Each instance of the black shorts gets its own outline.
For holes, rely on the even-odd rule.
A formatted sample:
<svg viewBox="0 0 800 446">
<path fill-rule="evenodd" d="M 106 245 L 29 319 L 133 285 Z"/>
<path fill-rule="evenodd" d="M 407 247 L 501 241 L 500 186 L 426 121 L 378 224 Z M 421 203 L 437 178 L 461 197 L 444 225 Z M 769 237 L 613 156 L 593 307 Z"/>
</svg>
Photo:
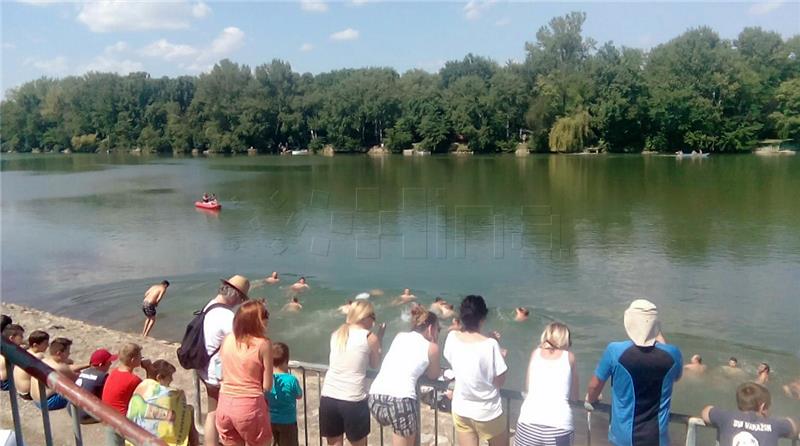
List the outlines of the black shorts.
<svg viewBox="0 0 800 446">
<path fill-rule="evenodd" d="M 156 315 L 156 305 L 155 305 L 151 303 L 145 302 L 142 307 L 143 312 L 148 318 L 157 316 Z"/>
<path fill-rule="evenodd" d="M 323 437 L 337 437 L 342 435 L 346 435 L 348 441 L 352 443 L 362 439 L 368 435 L 370 431 L 370 414 L 367 399 L 355 402 L 345 401 L 323 396 L 320 400 L 319 413 L 319 420 L 320 432 Z"/>
</svg>

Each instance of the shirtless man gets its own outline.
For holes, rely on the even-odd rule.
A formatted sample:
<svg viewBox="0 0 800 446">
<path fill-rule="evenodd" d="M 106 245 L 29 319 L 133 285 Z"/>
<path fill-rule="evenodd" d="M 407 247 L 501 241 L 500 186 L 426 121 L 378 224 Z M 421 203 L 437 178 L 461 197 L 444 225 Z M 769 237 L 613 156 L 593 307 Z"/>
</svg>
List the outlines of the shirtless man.
<svg viewBox="0 0 800 446">
<path fill-rule="evenodd" d="M 300 279 L 290 287 L 291 290 L 297 292 L 301 292 L 310 289 L 310 287 L 306 282 L 306 281 L 305 277 L 300 277 Z"/>
<path fill-rule="evenodd" d="M 51 367 L 57 372 L 74 382 L 78 376 L 76 373 L 91 366 L 88 364 L 74 365 L 69 357 L 72 341 L 65 338 L 56 338 L 50 343 L 48 356 L 43 359 L 43 362 Z M 63 409 L 68 405 L 68 400 L 50 388 L 46 386 L 46 398 L 48 410 L 58 410 Z M 31 377 L 31 396 L 35 404 L 40 408 L 40 397 L 38 379 Z"/>
<path fill-rule="evenodd" d="M 409 288 L 405 288 L 403 292 L 392 304 L 396 306 L 406 304 L 412 302 L 416 300 L 416 296 L 412 294 Z"/>
<path fill-rule="evenodd" d="M 433 303 L 429 306 L 429 311 L 437 315 L 437 316 L 441 316 L 442 308 L 442 306 L 447 303 L 446 302 L 443 298 L 439 297 L 436 297 Z"/>
<path fill-rule="evenodd" d="M 800 378 L 797 379 L 783 386 L 784 393 L 791 398 L 795 399 L 800 400 Z"/>
<path fill-rule="evenodd" d="M 736 357 L 730 357 L 727 365 L 722 367 L 722 371 L 727 375 L 731 377 L 737 378 L 741 378 L 743 376 L 747 373 L 738 366 L 738 361 Z"/>
<path fill-rule="evenodd" d="M 526 308 L 522 307 L 518 307 L 515 309 L 515 313 L 514 320 L 517 322 L 522 322 L 527 320 L 531 311 Z"/>
<path fill-rule="evenodd" d="M 142 310 L 146 317 L 142 333 L 143 337 L 147 337 L 155 323 L 156 309 L 158 305 L 165 295 L 170 284 L 166 279 L 159 284 L 154 285 L 149 288 L 144 295 Z"/>
<path fill-rule="evenodd" d="M 696 376 L 701 375 L 706 372 L 707 366 L 702 363 L 702 359 L 700 355 L 696 354 L 691 357 L 689 364 L 684 365 L 684 372 L 687 376 L 692 375 Z"/>
<path fill-rule="evenodd" d="M 761 385 L 765 385 L 769 382 L 770 376 L 770 372 L 771 370 L 769 365 L 765 362 L 761 362 L 758 366 L 757 371 L 757 378 L 753 381 Z"/>
<path fill-rule="evenodd" d="M 461 322 L 459 318 L 453 318 L 451 324 L 448 328 L 448 332 L 453 331 L 461 331 L 462 327 Z"/>
<path fill-rule="evenodd" d="M 441 309 L 440 318 L 443 319 L 449 319 L 454 317 L 455 315 L 455 311 L 453 305 L 448 303 L 446 303 L 442 305 Z"/>
<path fill-rule="evenodd" d="M 280 280 L 276 271 L 273 271 L 269 278 L 264 279 L 265 283 L 270 284 L 274 284 L 279 282 Z"/>
<path fill-rule="evenodd" d="M 19 346 L 24 342 L 24 329 L 19 325 L 11 323 L 9 324 L 3 329 L 1 334 L 4 340 L 4 341 L 12 343 Z M 9 390 L 10 386 L 8 379 L 5 357 L 0 354 L 0 390 L 7 391 Z"/>
<path fill-rule="evenodd" d="M 342 314 L 347 315 L 353 302 L 352 300 L 348 300 L 345 305 L 341 305 L 338 309 L 338 311 Z"/>
<path fill-rule="evenodd" d="M 28 352 L 39 359 L 43 358 L 49 346 L 49 334 L 40 330 L 35 330 L 28 336 Z M 31 376 L 23 369 L 19 367 L 15 367 L 13 374 L 15 386 L 18 394 L 22 399 L 31 400 L 30 392 L 31 384 Z"/>
<path fill-rule="evenodd" d="M 288 312 L 297 312 L 301 311 L 303 307 L 300 303 L 297 297 L 292 297 L 290 301 L 284 306 L 282 310 Z"/>
</svg>

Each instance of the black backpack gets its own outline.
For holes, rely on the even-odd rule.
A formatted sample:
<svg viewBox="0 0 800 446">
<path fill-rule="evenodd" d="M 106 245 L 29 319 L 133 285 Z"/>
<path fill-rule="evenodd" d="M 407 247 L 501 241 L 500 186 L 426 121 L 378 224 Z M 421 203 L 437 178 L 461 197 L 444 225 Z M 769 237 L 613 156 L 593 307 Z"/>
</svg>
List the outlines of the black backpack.
<svg viewBox="0 0 800 446">
<path fill-rule="evenodd" d="M 195 316 L 187 326 L 180 346 L 177 350 L 177 355 L 180 365 L 185 369 L 189 370 L 193 369 L 198 370 L 202 370 L 206 369 L 210 361 L 210 357 L 218 351 L 220 347 L 218 347 L 210 356 L 206 349 L 204 331 L 204 319 L 206 314 L 215 308 L 222 307 L 232 311 L 230 306 L 219 303 L 210 305 L 206 311 L 200 310 L 193 312 Z"/>
</svg>

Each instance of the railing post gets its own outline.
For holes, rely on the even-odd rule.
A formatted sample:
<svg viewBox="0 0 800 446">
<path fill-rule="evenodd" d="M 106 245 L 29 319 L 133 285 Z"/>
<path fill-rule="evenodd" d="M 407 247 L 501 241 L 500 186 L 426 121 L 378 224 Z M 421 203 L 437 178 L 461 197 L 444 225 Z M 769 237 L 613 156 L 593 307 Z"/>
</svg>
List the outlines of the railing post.
<svg viewBox="0 0 800 446">
<path fill-rule="evenodd" d="M 438 397 L 437 393 L 438 393 L 437 389 L 434 386 L 433 391 L 433 399 L 434 421 L 434 446 L 438 446 Z M 420 415 L 420 428 L 421 426 L 421 413 Z"/>
<path fill-rule="evenodd" d="M 303 399 L 304 421 L 304 431 L 305 445 L 309 445 L 308 420 L 308 413 L 309 413 L 307 405 L 307 374 L 306 370 L 303 366 L 301 369 L 302 373 Z"/>
<path fill-rule="evenodd" d="M 9 396 L 12 413 L 12 419 L 13 419 L 16 442 L 21 445 L 24 444 L 22 433 L 21 421 L 19 413 L 19 404 L 17 398 L 17 393 L 13 377 L 14 366 L 10 360 L 6 359 L 5 363 L 9 386 Z"/>
<path fill-rule="evenodd" d="M 73 433 L 75 440 L 76 446 L 82 446 L 82 434 L 78 408 L 70 403 L 67 407 L 68 410 L 72 419 L 72 423 Z"/>
<path fill-rule="evenodd" d="M 321 398 L 322 384 L 322 372 L 318 370 L 317 374 L 318 386 L 318 396 L 320 400 Z M 318 428 L 319 446 L 323 446 L 323 438 L 321 433 L 321 429 Z M 318 408 L 319 406 L 320 401 L 318 399 Z"/>
<path fill-rule="evenodd" d="M 196 369 L 192 371 L 193 382 L 195 390 L 195 396 L 194 401 L 196 409 L 194 412 L 194 419 L 195 429 L 199 432 L 204 432 L 204 423 L 202 407 L 201 390 L 200 379 Z"/>
<path fill-rule="evenodd" d="M 687 430 L 686 435 L 685 446 L 695 446 L 696 442 L 697 429 L 695 428 L 698 426 L 705 426 L 705 422 L 701 418 L 693 417 L 689 417 L 687 421 Z"/>
<path fill-rule="evenodd" d="M 421 404 L 419 396 L 420 394 L 420 388 L 419 384 L 415 384 L 415 392 L 417 396 L 415 400 L 415 405 L 418 416 L 419 423 L 415 437 L 415 446 L 421 446 L 421 432 L 422 428 L 421 409 Z"/>
<path fill-rule="evenodd" d="M 584 410 L 586 411 L 587 427 L 587 446 L 591 446 L 592 442 L 591 440 L 592 434 L 592 416 L 593 406 L 587 402 L 584 405 Z"/>
<path fill-rule="evenodd" d="M 44 430 L 45 442 L 47 446 L 52 446 L 53 442 L 51 429 L 49 417 L 49 410 L 47 406 L 47 401 L 48 399 L 46 386 L 42 380 L 37 380 L 39 392 L 39 399 L 43 425 Z"/>
</svg>

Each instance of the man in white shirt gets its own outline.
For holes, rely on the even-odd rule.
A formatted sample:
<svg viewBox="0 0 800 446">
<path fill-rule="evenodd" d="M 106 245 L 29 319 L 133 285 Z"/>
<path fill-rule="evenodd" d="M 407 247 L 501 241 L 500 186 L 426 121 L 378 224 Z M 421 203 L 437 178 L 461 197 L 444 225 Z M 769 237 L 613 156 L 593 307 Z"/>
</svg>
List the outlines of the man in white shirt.
<svg viewBox="0 0 800 446">
<path fill-rule="evenodd" d="M 203 328 L 206 350 L 210 357 L 209 363 L 206 370 L 197 370 L 205 385 L 208 398 L 208 404 L 207 415 L 204 426 L 204 440 L 205 446 L 216 446 L 218 442 L 218 435 L 215 424 L 216 409 L 219 396 L 222 367 L 219 353 L 219 349 L 225 337 L 232 332 L 234 315 L 233 307 L 249 299 L 248 294 L 250 287 L 250 283 L 248 279 L 240 275 L 236 275 L 227 280 L 221 280 L 222 284 L 219 289 L 217 296 L 204 307 L 205 314 Z"/>
</svg>

